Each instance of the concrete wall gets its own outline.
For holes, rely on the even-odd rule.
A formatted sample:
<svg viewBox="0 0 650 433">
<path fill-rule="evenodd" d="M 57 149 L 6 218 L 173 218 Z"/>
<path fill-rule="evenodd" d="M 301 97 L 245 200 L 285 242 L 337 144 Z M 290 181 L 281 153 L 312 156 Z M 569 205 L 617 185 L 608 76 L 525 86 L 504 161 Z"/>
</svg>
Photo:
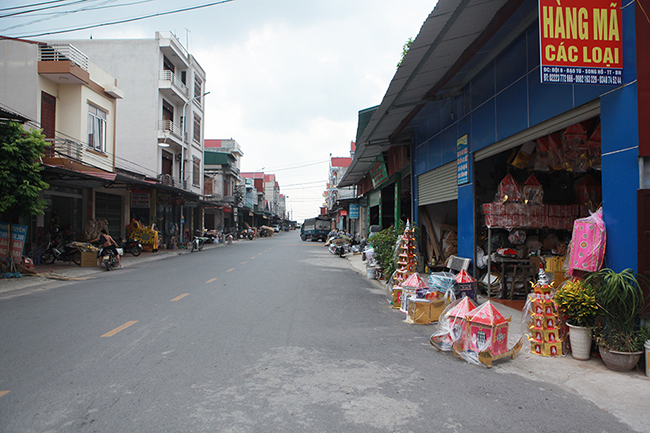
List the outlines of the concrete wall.
<svg viewBox="0 0 650 433">
<path fill-rule="evenodd" d="M 158 47 L 158 41 L 153 39 L 109 40 L 94 39 L 67 41 L 86 54 L 94 63 L 117 79 L 117 86 L 126 93 L 124 99 L 120 100 L 117 114 L 116 149 L 116 167 L 155 177 L 161 172 L 162 158 L 162 150 L 157 144 L 158 121 L 162 119 L 162 104 L 158 84 L 158 75 L 162 67 L 162 56 Z"/>
<path fill-rule="evenodd" d="M 27 89 L 37 90 L 40 79 L 37 68 L 38 45 L 10 40 L 0 40 L 0 86 L 0 102 L 6 107 L 35 121 L 40 122 L 40 94 L 34 91 L 28 92 Z"/>
</svg>

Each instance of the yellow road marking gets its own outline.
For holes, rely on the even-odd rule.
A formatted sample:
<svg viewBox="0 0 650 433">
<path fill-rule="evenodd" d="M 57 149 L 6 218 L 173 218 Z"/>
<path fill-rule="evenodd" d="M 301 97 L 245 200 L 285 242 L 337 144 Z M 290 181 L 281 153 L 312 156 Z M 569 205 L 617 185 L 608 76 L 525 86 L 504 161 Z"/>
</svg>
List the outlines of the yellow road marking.
<svg viewBox="0 0 650 433">
<path fill-rule="evenodd" d="M 0 397 L 2 397 L 10 392 L 11 391 L 0 391 Z"/>
<path fill-rule="evenodd" d="M 129 321 L 122 325 L 103 335 L 100 337 L 111 337 L 138 322 L 136 321 Z"/>
<path fill-rule="evenodd" d="M 230 272 L 236 269 L 234 268 L 230 268 L 232 269 L 229 269 L 225 272 Z"/>
<path fill-rule="evenodd" d="M 251 257 L 251 259 L 255 259 L 257 257 Z"/>
<path fill-rule="evenodd" d="M 208 283 L 211 283 L 217 280 L 216 276 L 215 278 L 209 279 L 211 280 L 206 281 L 206 285 Z"/>
<path fill-rule="evenodd" d="M 240 263 L 241 264 L 243 264 L 241 265 L 248 263 L 245 261 Z"/>
<path fill-rule="evenodd" d="M 180 295 L 175 298 L 174 298 L 169 302 L 177 301 L 189 295 L 189 293 L 185 293 L 185 294 Z"/>
</svg>

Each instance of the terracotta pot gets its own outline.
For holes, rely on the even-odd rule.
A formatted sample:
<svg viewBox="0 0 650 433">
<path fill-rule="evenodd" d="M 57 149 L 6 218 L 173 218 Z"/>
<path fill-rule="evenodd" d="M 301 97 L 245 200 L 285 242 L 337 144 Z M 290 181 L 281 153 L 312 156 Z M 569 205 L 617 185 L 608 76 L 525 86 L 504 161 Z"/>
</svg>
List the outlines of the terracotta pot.
<svg viewBox="0 0 650 433">
<path fill-rule="evenodd" d="M 591 329 L 589 328 L 577 326 L 567 323 L 569 330 L 569 341 L 570 339 L 572 358 L 579 360 L 589 360 L 591 351 L 591 346 L 592 338 Z"/>
<path fill-rule="evenodd" d="M 603 361 L 609 369 L 617 371 L 631 371 L 637 364 L 640 358 L 645 353 L 641 351 L 637 352 L 623 352 L 611 351 L 605 348 L 599 346 L 599 352 Z"/>
</svg>

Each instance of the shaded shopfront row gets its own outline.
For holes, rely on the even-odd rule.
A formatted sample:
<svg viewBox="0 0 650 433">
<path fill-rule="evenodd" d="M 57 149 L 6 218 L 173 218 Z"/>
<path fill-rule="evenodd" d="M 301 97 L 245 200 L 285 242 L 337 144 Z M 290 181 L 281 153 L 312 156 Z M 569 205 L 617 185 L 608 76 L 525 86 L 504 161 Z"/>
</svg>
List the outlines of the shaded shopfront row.
<svg viewBox="0 0 650 433">
<path fill-rule="evenodd" d="M 589 32 L 591 52 L 618 52 L 617 62 L 606 63 L 590 55 L 591 68 L 549 64 L 555 41 L 559 45 L 566 33 L 557 33 L 544 2 L 529 0 L 474 1 L 440 0 L 402 61 L 380 105 L 360 111 L 355 156 L 338 187 L 356 186 L 362 224 L 388 227 L 397 219 L 411 218 L 421 228 L 420 248 L 426 264 L 441 263 L 451 254 L 472 259 L 477 274 L 482 254 L 491 248 L 509 246 L 526 256 L 535 248 L 561 254 L 571 236 L 572 222 L 602 206 L 607 232 L 606 265 L 618 271 L 629 267 L 650 274 L 650 244 L 646 241 L 649 188 L 650 124 L 641 120 L 650 118 L 650 52 L 643 47 L 650 34 L 650 25 L 638 2 L 622 7 L 583 2 L 586 9 L 606 8 L 610 20 L 606 42 Z"/>
<path fill-rule="evenodd" d="M 184 216 L 185 240 L 191 234 L 203 227 L 203 212 L 200 197 L 189 192 L 160 184 L 153 180 L 139 180 L 117 173 L 76 171 L 46 164 L 43 173 L 44 179 L 50 184 L 50 188 L 42 192 L 46 205 L 44 215 L 34 218 L 29 223 L 26 248 L 34 247 L 48 241 L 51 237 L 61 235 L 68 240 L 84 240 L 88 222 L 92 220 L 107 220 L 109 233 L 116 237 L 127 237 L 132 219 L 137 220 L 141 226 L 148 227 L 158 232 L 158 246 L 153 249 L 179 247 L 181 214 Z"/>
</svg>

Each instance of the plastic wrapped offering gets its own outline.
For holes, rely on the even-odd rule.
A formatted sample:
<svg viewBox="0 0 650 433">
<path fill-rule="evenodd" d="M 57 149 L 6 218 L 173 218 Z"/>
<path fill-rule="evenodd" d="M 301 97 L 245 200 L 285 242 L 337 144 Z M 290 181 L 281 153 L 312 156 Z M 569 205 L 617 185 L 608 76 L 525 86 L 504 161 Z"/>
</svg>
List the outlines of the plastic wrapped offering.
<svg viewBox="0 0 650 433">
<path fill-rule="evenodd" d="M 476 308 L 476 305 L 472 299 L 467 297 L 462 298 L 453 302 L 444 310 L 438 323 L 438 328 L 430 338 L 431 344 L 443 351 L 451 351 L 455 344 L 462 345 L 462 338 L 466 327 L 465 318 L 468 313 Z"/>
<path fill-rule="evenodd" d="M 565 265 L 569 273 L 573 276 L 578 276 L 582 272 L 597 272 L 602 266 L 604 257 L 606 242 L 606 230 L 602 215 L 602 208 L 599 208 L 596 212 L 585 218 L 575 220 L 567 260 L 565 260 Z"/>
</svg>

